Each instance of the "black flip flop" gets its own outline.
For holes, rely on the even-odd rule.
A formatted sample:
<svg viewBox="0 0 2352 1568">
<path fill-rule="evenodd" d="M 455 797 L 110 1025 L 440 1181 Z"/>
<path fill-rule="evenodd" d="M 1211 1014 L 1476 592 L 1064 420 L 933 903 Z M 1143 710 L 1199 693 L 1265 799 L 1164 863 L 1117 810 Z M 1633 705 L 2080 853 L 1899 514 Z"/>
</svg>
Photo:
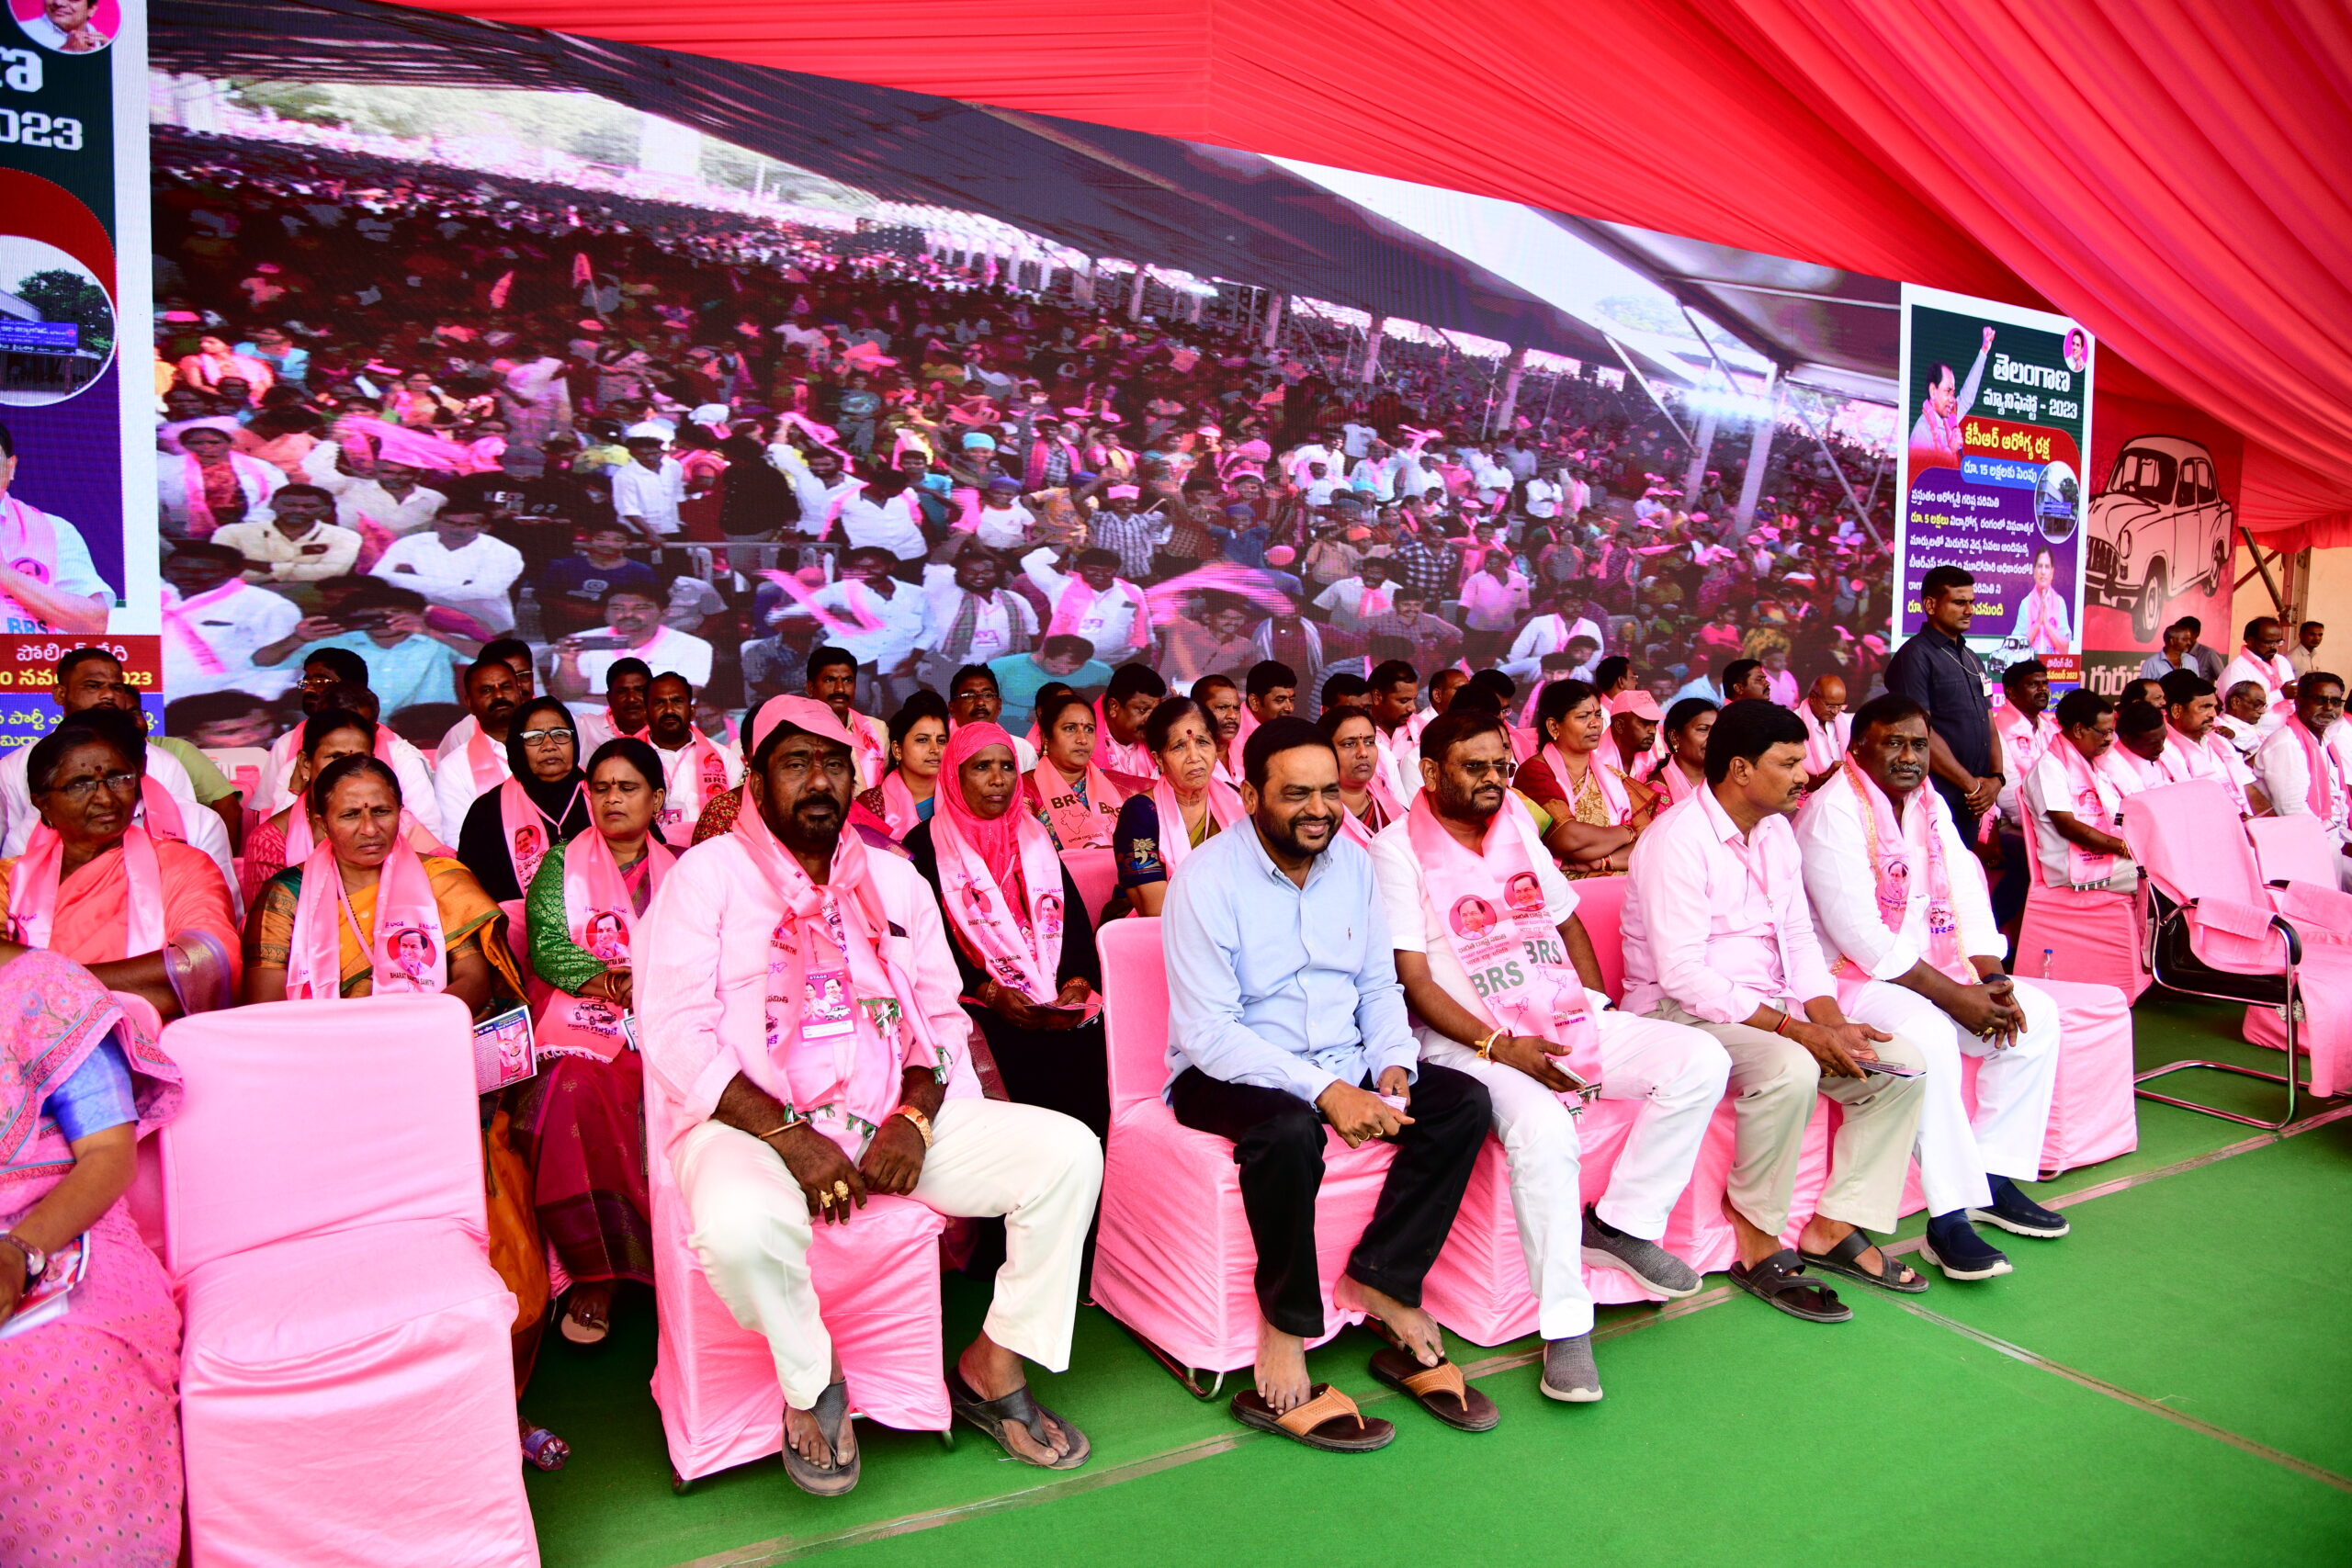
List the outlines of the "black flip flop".
<svg viewBox="0 0 2352 1568">
<path fill-rule="evenodd" d="M 1255 1389 L 1246 1389 L 1234 1395 L 1228 1405 L 1232 1414 L 1246 1426 L 1291 1438 L 1310 1449 L 1335 1453 L 1372 1452 L 1388 1446 L 1396 1435 L 1393 1424 L 1382 1418 L 1363 1418 L 1351 1397 L 1328 1384 L 1312 1384 L 1309 1400 L 1282 1416 L 1276 1416 Z"/>
<path fill-rule="evenodd" d="M 995 1400 L 982 1400 L 961 1376 L 959 1370 L 951 1368 L 946 1377 L 953 1414 L 989 1435 L 1008 1455 L 1035 1467 L 1059 1471 L 1074 1470 L 1083 1465 L 1091 1455 L 1091 1442 L 1082 1432 L 1064 1417 L 1035 1402 L 1025 1384 Z M 1040 1447 L 1050 1448 L 1053 1436 L 1045 1424 L 1049 1420 L 1059 1427 L 1073 1446 L 1059 1462 L 1046 1463 L 1019 1453 L 1005 1438 L 1006 1427 L 1018 1423 Z"/>
<path fill-rule="evenodd" d="M 1929 1290 L 1929 1280 L 1892 1254 L 1882 1253 L 1883 1262 L 1891 1269 L 1901 1269 L 1901 1275 L 1891 1277 L 1871 1272 L 1859 1261 L 1861 1254 L 1876 1245 L 1866 1233 L 1857 1228 L 1823 1255 L 1801 1250 L 1802 1261 L 1808 1267 L 1898 1293 L 1917 1294 Z"/>
<path fill-rule="evenodd" d="M 1434 1366 L 1424 1366 L 1405 1350 L 1392 1347 L 1375 1353 L 1370 1363 L 1370 1373 L 1379 1382 L 1407 1394 L 1446 1425 L 1465 1432 L 1484 1432 L 1493 1429 L 1499 1422 L 1499 1410 L 1487 1395 L 1468 1385 L 1458 1365 L 1443 1358 Z"/>
<path fill-rule="evenodd" d="M 791 1443 L 788 1423 L 781 1459 L 790 1479 L 803 1491 L 817 1496 L 840 1496 L 855 1488 L 862 1471 L 862 1450 L 843 1465 L 839 1461 L 840 1439 L 848 1417 L 845 1384 L 837 1381 L 824 1389 L 808 1413 L 814 1416 L 829 1448 L 829 1462 L 820 1466 L 802 1457 Z"/>
<path fill-rule="evenodd" d="M 1782 1313 L 1807 1322 L 1833 1324 L 1849 1321 L 1853 1313 L 1830 1288 L 1807 1278 L 1804 1273 L 1804 1263 L 1794 1250 L 1783 1248 L 1751 1267 L 1735 1261 L 1726 1272 L 1734 1284 Z"/>
</svg>

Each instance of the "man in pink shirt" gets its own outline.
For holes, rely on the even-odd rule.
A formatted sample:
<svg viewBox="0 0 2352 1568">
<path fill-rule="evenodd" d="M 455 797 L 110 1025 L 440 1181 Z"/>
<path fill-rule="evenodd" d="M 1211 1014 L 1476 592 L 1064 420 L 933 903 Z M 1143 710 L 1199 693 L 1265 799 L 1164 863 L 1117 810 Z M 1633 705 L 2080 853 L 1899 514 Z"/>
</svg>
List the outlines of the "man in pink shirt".
<svg viewBox="0 0 2352 1568">
<path fill-rule="evenodd" d="M 667 872 L 642 926 L 638 999 L 649 1095 L 673 1133 L 650 1157 L 667 1162 L 693 1224 L 692 1244 L 707 1280 L 741 1325 L 768 1338 L 785 1400 L 786 1469 L 804 1491 L 838 1496 L 855 1485 L 860 1465 L 842 1375 L 806 1260 L 818 1224 L 853 1225 L 869 1193 L 903 1194 L 946 1215 L 1004 1217 L 1007 1255 L 984 1325 L 948 1374 L 952 1407 L 1023 1462 L 1064 1471 L 1084 1463 L 1090 1444 L 1079 1428 L 1036 1404 L 1026 1388 L 1023 1358 L 1059 1372 L 1068 1363 L 1083 1248 L 1102 1180 L 1101 1145 L 1079 1121 L 1043 1108 L 982 1098 L 967 1050 L 970 1029 L 936 898 L 910 864 L 843 832 L 854 782 L 852 738 L 830 706 L 810 697 L 776 696 L 751 723 L 744 805 L 731 830 L 688 850 Z"/>
<path fill-rule="evenodd" d="M 2272 806 L 2241 755 L 2214 729 L 2220 705 L 2215 685 L 2192 670 L 2182 669 L 2163 678 L 2168 731 L 2167 743 L 2160 762 L 2168 783 L 2211 778 L 2230 790 L 2242 814 L 2249 816 L 2269 815 Z"/>
<path fill-rule="evenodd" d="M 1690 1024 L 1713 1035 L 1731 1055 L 1730 1090 L 1736 1106 L 1736 1150 L 1724 1208 L 1738 1243 L 1732 1280 L 1777 1309 L 1810 1322 L 1847 1322 L 1852 1310 L 1804 1271 L 1808 1262 L 1910 1294 L 1927 1289 L 1926 1279 L 1873 1246 L 1866 1231 L 1893 1229 L 1923 1105 L 1925 1053 L 1916 1044 L 1845 1018 L 1812 924 L 1796 838 L 1787 815 L 1804 794 L 1804 727 L 1791 710 L 1765 701 L 1739 700 L 1721 710 L 1708 741 L 1706 787 L 1659 818 L 1635 846 L 1622 924 L 1627 1010 Z M 1804 1133 L 1817 1092 L 1838 1100 L 1845 1110 L 1826 1188 L 1794 1249 L 1783 1247 Z"/>
</svg>

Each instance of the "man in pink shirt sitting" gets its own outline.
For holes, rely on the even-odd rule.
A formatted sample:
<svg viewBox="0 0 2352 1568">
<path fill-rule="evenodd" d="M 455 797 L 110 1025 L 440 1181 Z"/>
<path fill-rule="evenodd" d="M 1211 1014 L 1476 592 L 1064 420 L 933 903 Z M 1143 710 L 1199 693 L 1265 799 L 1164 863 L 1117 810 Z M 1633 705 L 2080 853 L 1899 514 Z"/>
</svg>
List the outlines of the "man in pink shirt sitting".
<svg viewBox="0 0 2352 1568">
<path fill-rule="evenodd" d="M 1101 1146 L 1080 1122 L 1044 1108 L 982 1098 L 968 1051 L 970 1029 L 937 900 L 910 864 L 843 832 L 854 787 L 853 739 L 831 706 L 808 696 L 772 697 L 751 722 L 743 807 L 731 830 L 687 850 L 669 870 L 645 919 L 636 987 L 650 1098 L 662 1097 L 676 1133 L 649 1157 L 668 1161 L 693 1224 L 692 1243 L 709 1283 L 742 1326 L 767 1337 L 785 1400 L 785 1468 L 802 1490 L 836 1496 L 854 1486 L 861 1467 L 839 1360 L 822 1319 L 807 1258 L 819 1224 L 854 1226 L 869 1193 L 903 1194 L 946 1215 L 1004 1217 L 1007 1248 L 985 1325 L 947 1374 L 952 1408 L 1026 1464 L 1064 1471 L 1085 1463 L 1090 1443 L 1078 1427 L 1035 1402 L 1022 1360 L 1067 1368 L 1084 1244 L 1102 1181 Z"/>
<path fill-rule="evenodd" d="M 1866 1231 L 1893 1229 L 1923 1105 L 1925 1053 L 1916 1044 L 1845 1018 L 1812 924 L 1796 838 L 1787 815 L 1804 795 L 1805 728 L 1792 711 L 1764 700 L 1735 700 L 1719 713 L 1708 742 L 1705 787 L 1656 820 L 1635 847 L 1622 922 L 1627 1010 L 1690 1024 L 1713 1036 L 1728 1051 L 1736 1111 L 1736 1151 L 1724 1207 L 1738 1243 L 1732 1281 L 1779 1310 L 1809 1322 L 1847 1322 L 1852 1310 L 1804 1271 L 1808 1262 L 1910 1294 L 1927 1289 L 1926 1279 L 1873 1246 Z M 1844 1106 L 1826 1186 L 1794 1249 L 1783 1247 L 1804 1138 L 1817 1091 Z"/>
</svg>

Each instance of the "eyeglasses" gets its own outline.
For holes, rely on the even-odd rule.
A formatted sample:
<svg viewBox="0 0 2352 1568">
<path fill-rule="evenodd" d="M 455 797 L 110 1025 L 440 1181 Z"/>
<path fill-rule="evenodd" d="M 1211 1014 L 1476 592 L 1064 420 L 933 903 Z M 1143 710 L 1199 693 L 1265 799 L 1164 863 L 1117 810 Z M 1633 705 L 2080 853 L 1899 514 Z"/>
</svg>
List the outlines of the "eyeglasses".
<svg viewBox="0 0 2352 1568">
<path fill-rule="evenodd" d="M 518 738 L 526 746 L 536 745 L 558 739 L 571 741 L 573 738 L 572 730 L 558 728 L 520 731 Z"/>
<path fill-rule="evenodd" d="M 83 776 L 54 786 L 49 791 L 78 805 L 89 799 L 94 791 L 102 786 L 111 794 L 122 794 L 135 791 L 140 782 L 140 774 L 128 771 L 118 771 L 100 775 Z"/>
<path fill-rule="evenodd" d="M 1490 777 L 1500 783 L 1508 784 L 1516 773 L 1517 763 L 1509 761 L 1495 762 L 1466 761 L 1456 764 L 1465 775 L 1474 782 L 1481 782 Z"/>
</svg>

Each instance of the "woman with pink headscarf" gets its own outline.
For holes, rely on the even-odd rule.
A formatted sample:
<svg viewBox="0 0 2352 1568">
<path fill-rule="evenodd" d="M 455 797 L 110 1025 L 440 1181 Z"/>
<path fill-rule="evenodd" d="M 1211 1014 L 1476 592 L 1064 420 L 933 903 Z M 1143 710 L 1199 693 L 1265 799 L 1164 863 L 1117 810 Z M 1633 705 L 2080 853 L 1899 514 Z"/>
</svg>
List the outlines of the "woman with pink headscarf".
<svg viewBox="0 0 2352 1568">
<path fill-rule="evenodd" d="M 972 723 L 955 730 L 942 761 L 933 816 L 905 840 L 909 856 L 938 897 L 963 981 L 963 1005 L 975 1021 L 1010 1099 L 1065 1112 L 1104 1136 L 1108 1122 L 1107 1066 L 1100 1021 L 1100 968 L 1091 920 L 1044 826 L 1019 806 L 1021 779 L 1010 736 L 994 723 Z"/>
</svg>

